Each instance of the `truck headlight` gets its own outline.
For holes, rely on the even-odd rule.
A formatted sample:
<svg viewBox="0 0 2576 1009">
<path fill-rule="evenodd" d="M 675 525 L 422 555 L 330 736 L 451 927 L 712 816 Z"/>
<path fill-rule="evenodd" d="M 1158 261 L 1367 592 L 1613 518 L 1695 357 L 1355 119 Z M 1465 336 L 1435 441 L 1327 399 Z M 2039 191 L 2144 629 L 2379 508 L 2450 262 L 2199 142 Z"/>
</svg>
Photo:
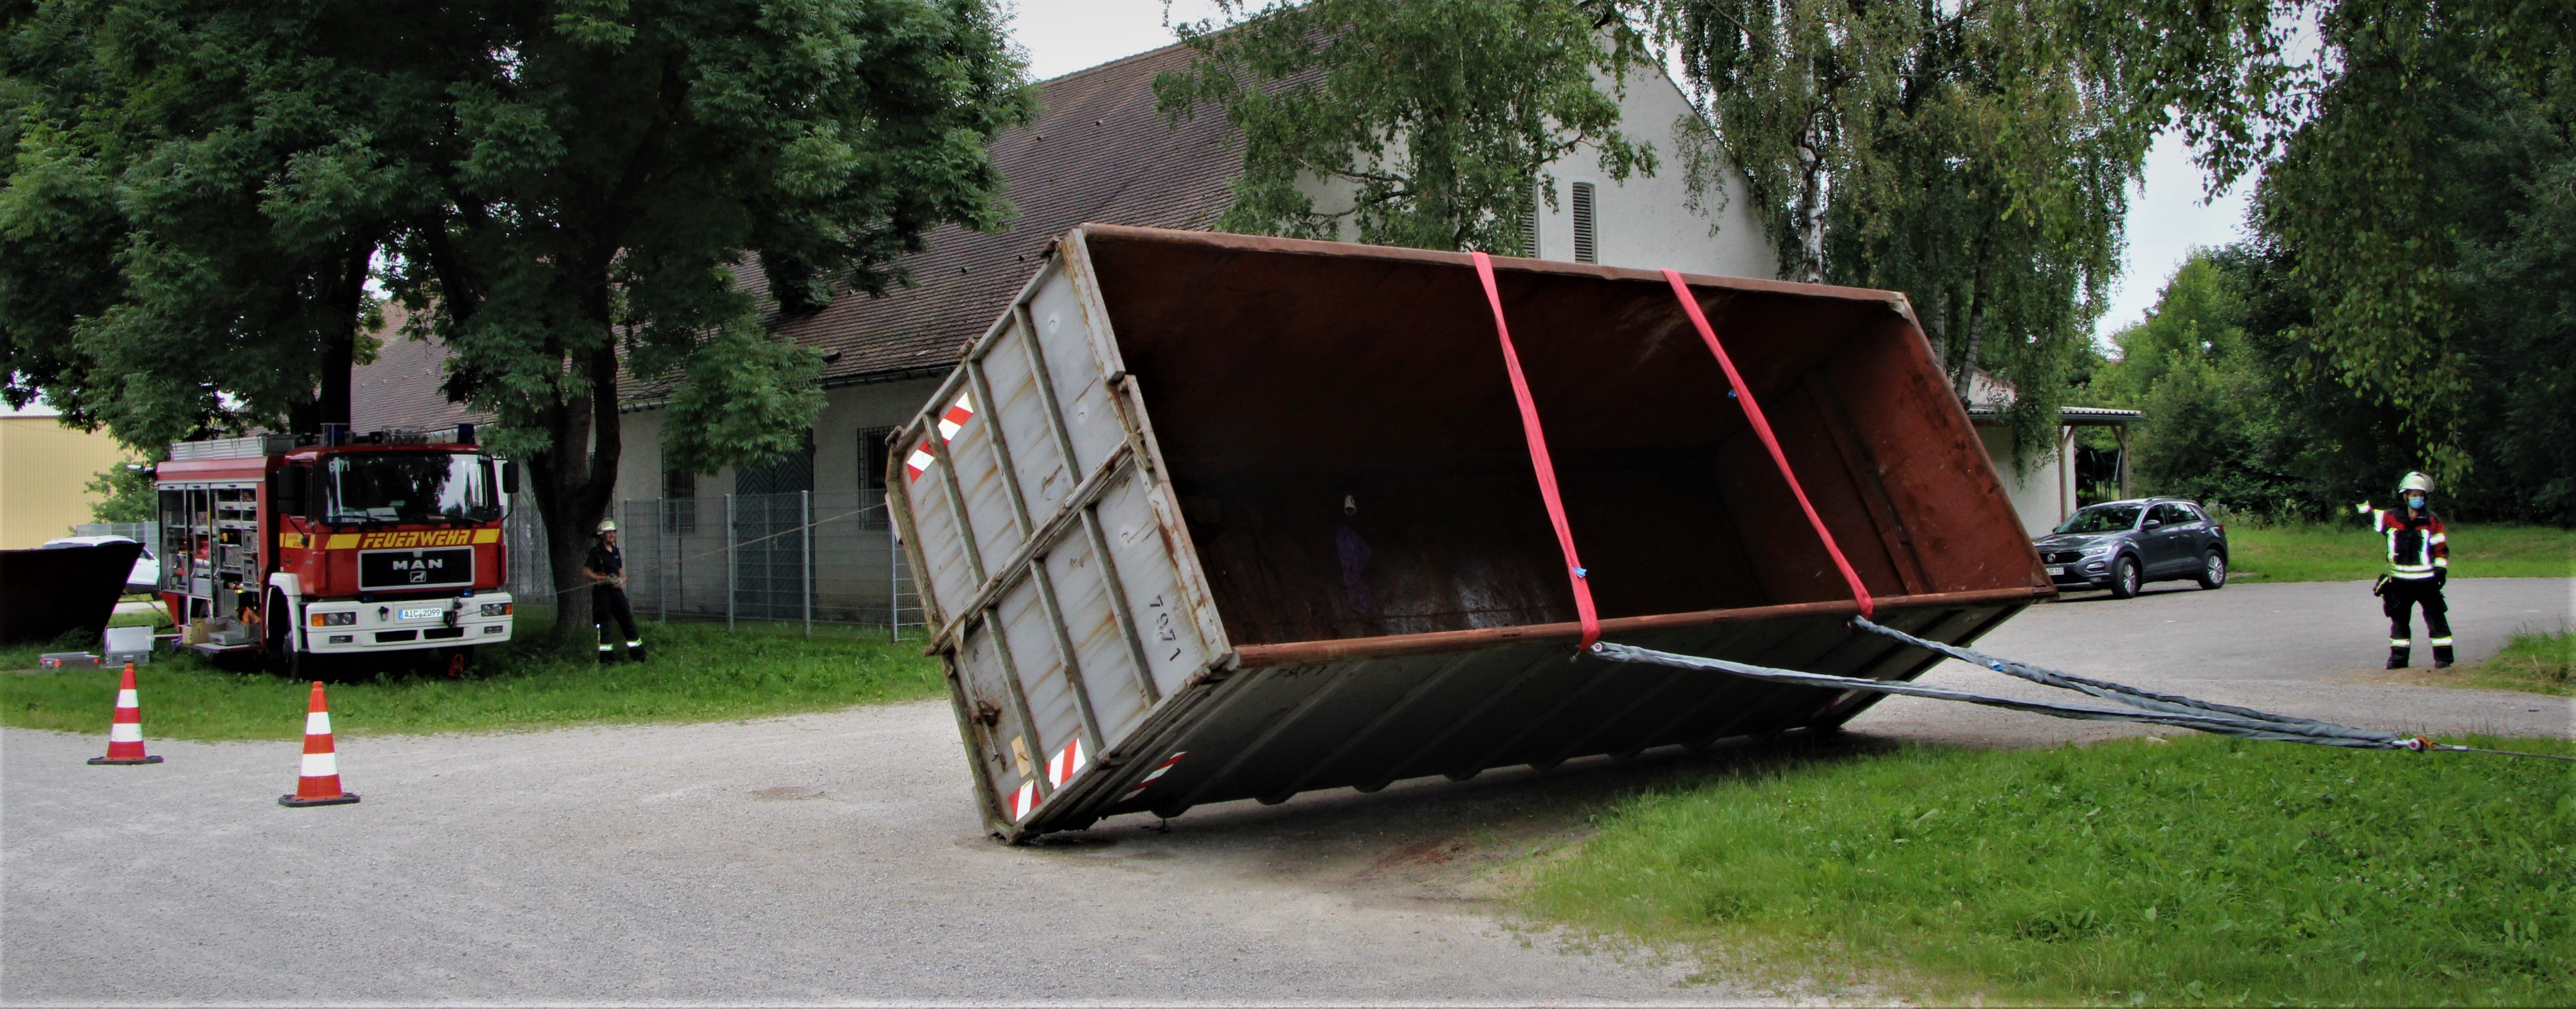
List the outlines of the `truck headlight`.
<svg viewBox="0 0 2576 1009">
<path fill-rule="evenodd" d="M 479 612 L 482 617 L 494 617 L 511 615 L 513 604 L 506 602 L 484 603 L 480 605 Z"/>
<path fill-rule="evenodd" d="M 315 612 L 310 615 L 310 624 L 315 627 L 346 626 L 355 624 L 357 614 L 351 610 L 342 612 Z"/>
</svg>

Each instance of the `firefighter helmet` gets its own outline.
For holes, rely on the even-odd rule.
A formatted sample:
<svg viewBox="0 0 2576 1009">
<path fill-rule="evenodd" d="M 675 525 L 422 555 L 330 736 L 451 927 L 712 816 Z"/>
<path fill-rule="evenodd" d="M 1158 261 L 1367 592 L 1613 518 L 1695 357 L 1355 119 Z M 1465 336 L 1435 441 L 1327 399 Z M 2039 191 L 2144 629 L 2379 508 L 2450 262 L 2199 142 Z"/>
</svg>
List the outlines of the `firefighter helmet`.
<svg viewBox="0 0 2576 1009">
<path fill-rule="evenodd" d="M 599 524 L 596 531 L 601 534 L 613 532 L 617 531 L 617 527 L 614 521 L 609 519 L 603 519 Z"/>
<path fill-rule="evenodd" d="M 2400 492 L 2413 491 L 2432 492 L 2434 488 L 2433 479 L 2427 474 L 2419 471 L 2406 474 L 2399 486 Z"/>
</svg>

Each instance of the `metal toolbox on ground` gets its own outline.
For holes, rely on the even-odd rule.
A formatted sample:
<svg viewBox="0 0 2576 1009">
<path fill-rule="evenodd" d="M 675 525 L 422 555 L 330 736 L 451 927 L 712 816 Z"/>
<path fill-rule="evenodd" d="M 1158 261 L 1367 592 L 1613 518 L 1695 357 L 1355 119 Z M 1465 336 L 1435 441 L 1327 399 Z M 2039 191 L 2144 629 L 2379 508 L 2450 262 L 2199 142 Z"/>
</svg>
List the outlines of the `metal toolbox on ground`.
<svg viewBox="0 0 2576 1009">
<path fill-rule="evenodd" d="M 889 460 L 894 512 L 919 581 L 984 815 L 994 833 L 1015 841 L 1133 811 L 1173 816 L 1193 805 L 1477 772 L 1842 723 L 1876 698 L 1576 657 L 1578 625 L 1565 561 L 1543 504 L 1485 293 L 1466 254 L 1086 224 L 1068 235 L 899 439 Z M 1608 640 L 1847 676 L 1911 678 L 1935 659 L 1845 625 L 1858 606 L 1660 272 L 1504 258 L 1495 278 Z M 1758 400 L 1815 506 L 1891 627 L 1966 643 L 2053 591 L 1990 463 L 1901 295 L 1737 278 L 1684 278 Z"/>
</svg>

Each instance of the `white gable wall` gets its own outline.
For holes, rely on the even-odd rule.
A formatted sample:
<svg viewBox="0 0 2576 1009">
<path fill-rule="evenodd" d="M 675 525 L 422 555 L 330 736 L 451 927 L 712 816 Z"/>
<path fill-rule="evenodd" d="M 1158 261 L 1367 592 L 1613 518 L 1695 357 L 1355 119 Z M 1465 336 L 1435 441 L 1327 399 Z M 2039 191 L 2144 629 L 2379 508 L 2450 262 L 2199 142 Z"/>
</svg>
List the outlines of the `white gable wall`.
<svg viewBox="0 0 2576 1009">
<path fill-rule="evenodd" d="M 1773 279 L 1777 276 L 1777 255 L 1752 207 L 1742 173 L 1726 169 L 1724 192 L 1704 195 L 1701 210 L 1692 211 L 1679 153 L 1683 148 L 1676 124 L 1696 114 L 1681 90 L 1659 70 L 1631 76 L 1622 100 L 1622 132 L 1653 147 L 1659 165 L 1655 176 L 1632 175 L 1626 182 L 1614 182 L 1599 166 L 1597 152 L 1584 151 L 1553 164 L 1555 207 L 1541 207 L 1538 258 L 1565 261 L 1576 259 L 1572 193 L 1574 182 L 1594 183 L 1597 261 L 1604 265 L 1648 269 L 1673 269 L 1688 273 Z"/>
<path fill-rule="evenodd" d="M 1572 186 L 1580 181 L 1594 184 L 1596 261 L 1603 265 L 1768 279 L 1777 278 L 1777 255 L 1753 209 L 1742 173 L 1725 169 L 1723 191 L 1706 194 L 1695 211 L 1681 165 L 1682 140 L 1676 126 L 1695 113 L 1683 92 L 1663 72 L 1649 69 L 1629 78 L 1622 100 L 1621 131 L 1653 150 L 1658 166 L 1654 175 L 1632 174 L 1625 182 L 1616 182 L 1600 167 L 1598 151 L 1582 150 L 1549 165 L 1548 174 L 1553 176 L 1554 206 L 1540 205 L 1538 259 L 1576 262 Z M 1300 185 L 1321 212 L 1345 212 L 1354 204 L 1355 184 L 1311 176 Z M 1356 224 L 1345 218 L 1339 230 L 1340 241 L 1358 241 Z"/>
</svg>

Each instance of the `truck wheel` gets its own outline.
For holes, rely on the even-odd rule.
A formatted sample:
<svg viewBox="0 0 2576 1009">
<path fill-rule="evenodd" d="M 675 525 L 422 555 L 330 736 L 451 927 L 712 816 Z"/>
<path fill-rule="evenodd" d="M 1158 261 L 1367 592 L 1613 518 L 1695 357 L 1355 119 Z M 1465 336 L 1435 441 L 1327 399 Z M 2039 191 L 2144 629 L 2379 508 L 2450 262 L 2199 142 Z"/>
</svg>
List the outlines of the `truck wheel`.
<svg viewBox="0 0 2576 1009">
<path fill-rule="evenodd" d="M 2115 562 L 2110 590 L 2114 598 L 2127 599 L 2135 597 L 2142 587 L 2142 572 L 2135 557 L 2122 555 Z"/>
<path fill-rule="evenodd" d="M 2205 590 L 2214 590 L 2224 587 L 2228 578 L 2228 567 L 2225 555 L 2219 551 L 2213 550 L 2204 556 L 2202 568 L 2196 579 L 2201 588 Z"/>
</svg>

